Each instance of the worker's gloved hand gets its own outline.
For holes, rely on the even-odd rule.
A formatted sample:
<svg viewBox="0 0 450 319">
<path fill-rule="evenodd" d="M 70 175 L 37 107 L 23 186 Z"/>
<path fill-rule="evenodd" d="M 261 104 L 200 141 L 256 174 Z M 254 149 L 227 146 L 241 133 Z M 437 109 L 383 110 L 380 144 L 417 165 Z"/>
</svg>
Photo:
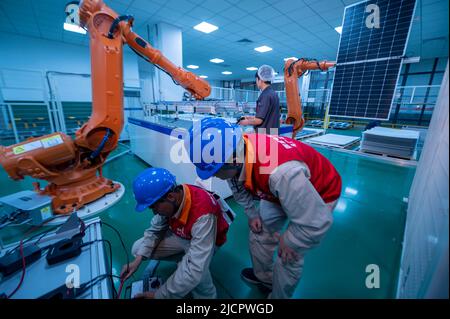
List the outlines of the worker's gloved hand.
<svg viewBox="0 0 450 319">
<path fill-rule="evenodd" d="M 259 216 L 254 218 L 249 219 L 249 226 L 252 232 L 256 233 L 260 233 L 262 230 L 262 222 L 260 217 Z"/>
<path fill-rule="evenodd" d="M 284 241 L 283 236 L 279 235 L 281 234 L 277 232 L 273 235 L 279 240 L 278 254 L 278 258 L 279 256 L 282 260 L 283 264 L 289 263 L 294 261 L 298 261 L 299 257 L 298 253 L 287 245 Z"/>
<path fill-rule="evenodd" d="M 142 256 L 137 256 L 135 260 L 127 265 L 123 265 L 122 269 L 120 276 L 121 280 L 125 281 L 135 273 L 139 267 L 142 261 Z"/>
<path fill-rule="evenodd" d="M 140 293 L 135 295 L 134 298 L 135 299 L 154 299 L 155 297 L 155 292 L 143 292 L 145 293 Z"/>
</svg>

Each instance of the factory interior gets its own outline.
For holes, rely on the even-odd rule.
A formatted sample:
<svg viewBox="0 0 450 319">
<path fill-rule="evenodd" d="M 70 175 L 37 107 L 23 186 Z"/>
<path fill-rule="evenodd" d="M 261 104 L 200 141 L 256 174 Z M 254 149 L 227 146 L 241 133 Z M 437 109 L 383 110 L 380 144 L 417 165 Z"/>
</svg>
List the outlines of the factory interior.
<svg viewBox="0 0 450 319">
<path fill-rule="evenodd" d="M 134 298 L 303 299 L 448 299 L 449 197 L 449 112 L 448 84 L 449 0 L 80 0 L 1 0 L 0 9 L 0 137 L 0 299 L 130 299 Z M 283 163 L 268 174 L 252 175 L 242 190 L 214 174 L 226 170 L 257 174 L 246 164 L 220 164 L 217 172 L 202 178 L 200 165 L 194 162 L 195 145 L 189 148 L 184 137 L 193 135 L 198 123 L 230 128 L 241 133 L 248 161 L 251 137 L 266 121 L 261 110 L 275 119 L 276 133 L 261 134 L 283 146 Z M 264 231 L 276 241 L 274 250 L 264 251 L 274 262 L 267 279 L 256 250 L 270 245 L 261 241 Z M 266 230 L 266 203 L 281 211 L 286 224 L 275 233 Z M 321 226 L 302 225 L 308 212 L 318 219 L 326 209 L 327 220 L 332 220 L 320 238 L 308 237 Z M 152 247 L 147 254 L 149 228 L 156 218 L 168 219 L 162 241 L 152 232 Z M 167 239 L 187 246 L 179 259 L 162 256 Z M 254 224 L 248 208 L 236 194 L 236 189 L 248 195 L 261 224 Z M 150 202 L 152 185 L 173 178 L 172 184 Z M 332 202 L 325 200 L 323 189 L 331 189 L 330 173 L 340 181 Z M 201 223 L 211 220 L 213 237 L 200 236 Z M 287 182 L 279 193 L 272 184 L 281 173 Z M 223 153 L 235 156 L 239 146 L 226 144 Z M 293 243 L 303 236 L 310 238 L 306 248 Z M 218 244 L 224 223 L 227 227 L 225 243 Z M 175 215 L 161 217 L 164 203 Z M 206 211 L 219 203 L 220 213 Z M 284 169 L 288 163 L 297 165 L 291 171 Z M 148 182 L 149 174 L 163 176 Z"/>
</svg>

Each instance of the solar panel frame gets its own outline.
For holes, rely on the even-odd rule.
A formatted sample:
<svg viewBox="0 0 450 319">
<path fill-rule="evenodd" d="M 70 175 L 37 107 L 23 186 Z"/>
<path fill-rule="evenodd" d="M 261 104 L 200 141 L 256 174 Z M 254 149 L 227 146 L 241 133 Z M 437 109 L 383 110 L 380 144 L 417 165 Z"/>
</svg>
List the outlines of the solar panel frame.
<svg viewBox="0 0 450 319">
<path fill-rule="evenodd" d="M 403 58 L 405 55 L 411 32 L 414 17 L 416 12 L 417 4 L 417 0 L 412 0 L 414 3 L 408 30 L 403 47 L 403 51 L 401 56 L 392 56 L 380 58 L 354 61 L 350 62 L 339 63 L 339 52 L 341 47 L 342 35 L 344 32 L 344 25 L 346 14 L 348 9 L 362 4 L 367 2 L 367 5 L 363 7 L 366 8 L 368 4 L 376 4 L 379 0 L 365 0 L 349 5 L 345 7 L 344 14 L 342 20 L 342 33 L 339 42 L 338 50 L 336 58 L 337 63 L 336 66 L 335 76 L 336 76 L 338 67 L 343 65 L 350 64 L 365 63 L 369 63 L 377 61 L 388 60 L 400 59 L 400 63 L 396 80 L 387 117 L 383 118 L 377 117 L 366 117 L 343 115 L 336 114 L 332 114 L 331 103 L 333 98 L 335 83 L 334 79 L 331 88 L 330 102 L 328 106 L 329 110 L 328 115 L 330 116 L 344 118 L 360 118 L 372 120 L 389 120 L 394 102 L 394 97 L 396 88 L 401 74 L 402 62 Z"/>
</svg>

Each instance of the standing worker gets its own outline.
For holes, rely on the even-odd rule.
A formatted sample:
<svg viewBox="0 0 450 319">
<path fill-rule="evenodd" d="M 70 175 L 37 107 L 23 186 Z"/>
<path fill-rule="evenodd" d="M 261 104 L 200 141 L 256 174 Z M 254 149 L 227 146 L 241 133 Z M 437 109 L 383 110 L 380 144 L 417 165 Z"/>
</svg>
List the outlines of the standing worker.
<svg viewBox="0 0 450 319">
<path fill-rule="evenodd" d="M 136 210 L 140 212 L 148 208 L 152 209 L 155 215 L 152 219 L 150 228 L 146 230 L 143 237 L 134 243 L 132 250 L 135 260 L 122 268 L 121 277 L 124 281 L 135 273 L 144 259 L 170 260 L 179 261 L 177 269 L 155 293 L 149 292 L 138 295 L 137 297 L 162 299 L 171 298 L 183 298 L 191 291 L 194 298 L 217 298 L 217 293 L 209 269 L 210 263 L 216 248 L 224 244 L 229 225 L 223 216 L 221 206 L 214 196 L 203 189 L 196 186 L 184 184 L 177 186 L 175 177 L 167 170 L 160 168 L 149 168 L 138 175 L 133 184 L 133 192 L 137 202 Z"/>
<path fill-rule="evenodd" d="M 241 125 L 253 125 L 255 132 L 269 134 L 278 134 L 278 130 L 280 126 L 280 109 L 279 98 L 277 94 L 271 86 L 273 80 L 275 76 L 275 70 L 270 66 L 266 65 L 262 65 L 258 70 L 255 76 L 256 78 L 256 85 L 262 91 L 256 103 L 256 112 L 255 116 L 247 116 L 238 123 Z M 272 131 L 269 129 L 277 129 Z"/>
<path fill-rule="evenodd" d="M 272 290 L 270 298 L 291 298 L 300 279 L 303 267 L 305 253 L 318 244 L 332 224 L 332 212 L 341 193 L 341 179 L 337 171 L 327 159 L 311 147 L 299 141 L 289 138 L 263 134 L 242 134 L 241 128 L 218 118 L 205 118 L 190 130 L 189 154 L 200 178 L 205 179 L 214 176 L 228 181 L 236 201 L 244 208 L 250 224 L 249 243 L 253 267 L 243 269 L 241 275 L 244 280 L 251 283 L 265 286 Z M 222 148 L 214 151 L 222 155 L 221 159 L 215 158 L 206 158 L 210 153 L 211 144 Z M 255 209 L 253 199 L 255 195 L 261 199 L 259 211 Z M 192 153 L 192 149 L 200 149 L 203 155 Z M 274 263 L 273 256 L 278 246 L 278 256 Z M 289 225 L 282 235 L 281 232 L 287 221 Z M 210 152 L 202 152 L 206 148 Z"/>
</svg>

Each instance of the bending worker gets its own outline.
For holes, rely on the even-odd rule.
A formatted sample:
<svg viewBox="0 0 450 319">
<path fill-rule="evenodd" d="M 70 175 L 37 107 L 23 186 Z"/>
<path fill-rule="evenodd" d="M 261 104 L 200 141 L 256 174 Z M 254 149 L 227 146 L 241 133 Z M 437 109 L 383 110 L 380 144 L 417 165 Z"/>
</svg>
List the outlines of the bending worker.
<svg viewBox="0 0 450 319">
<path fill-rule="evenodd" d="M 209 269 L 210 263 L 216 248 L 224 244 L 229 225 L 223 216 L 221 207 L 217 200 L 208 192 L 196 186 L 184 184 L 177 186 L 175 178 L 169 171 L 161 168 L 149 168 L 138 175 L 133 184 L 133 192 L 137 202 L 136 210 L 140 212 L 148 208 L 152 209 L 155 214 L 151 221 L 151 226 L 145 232 L 143 237 L 134 243 L 132 250 L 135 260 L 128 265 L 124 266 L 120 275 L 125 281 L 137 270 L 144 259 L 172 260 L 179 261 L 177 269 L 155 293 L 148 292 L 137 296 L 147 298 L 183 298 L 191 291 L 194 298 L 217 298 L 217 293 Z"/>
<path fill-rule="evenodd" d="M 236 201 L 244 207 L 249 220 L 249 245 L 253 268 L 245 268 L 241 273 L 242 278 L 248 282 L 273 289 L 269 297 L 274 298 L 291 298 L 301 276 L 305 253 L 318 244 L 332 224 L 332 211 L 341 193 L 341 179 L 337 171 L 327 159 L 308 145 L 289 138 L 263 134 L 244 134 L 238 125 L 233 125 L 220 118 L 205 118 L 190 130 L 189 154 L 200 178 L 205 179 L 214 176 L 228 181 Z M 254 195 L 260 199 L 260 210 L 254 207 Z M 211 152 L 211 145 L 222 147 Z M 278 246 L 278 258 L 272 259 Z M 287 221 L 288 228 L 280 234 Z M 201 149 L 201 155 L 192 151 Z M 214 152 L 212 158 L 206 157 Z"/>
<path fill-rule="evenodd" d="M 275 76 L 275 70 L 270 66 L 266 65 L 262 65 L 258 70 L 255 76 L 256 78 L 256 85 L 262 91 L 256 103 L 256 112 L 255 116 L 247 116 L 238 123 L 241 125 L 253 125 L 255 132 L 269 134 L 278 134 L 278 130 L 280 126 L 280 109 L 279 98 L 277 94 L 271 86 L 273 80 Z"/>
</svg>

